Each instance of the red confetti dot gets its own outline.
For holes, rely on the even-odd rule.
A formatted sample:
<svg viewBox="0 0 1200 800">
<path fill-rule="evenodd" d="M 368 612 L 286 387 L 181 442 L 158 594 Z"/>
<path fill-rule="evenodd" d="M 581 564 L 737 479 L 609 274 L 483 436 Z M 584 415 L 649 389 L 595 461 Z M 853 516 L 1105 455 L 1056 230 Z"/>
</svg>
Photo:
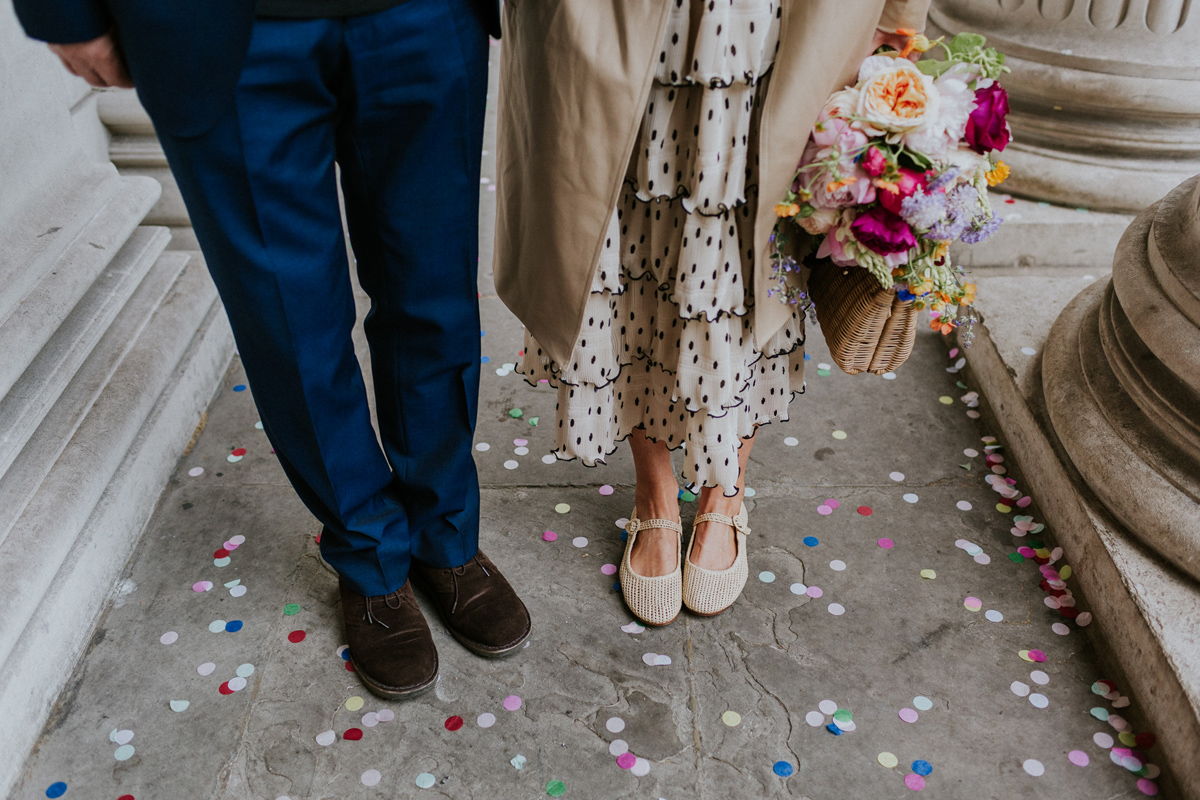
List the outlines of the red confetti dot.
<svg viewBox="0 0 1200 800">
<path fill-rule="evenodd" d="M 1062 607 L 1059 612 L 1065 617 L 1069 619 L 1074 619 L 1078 616 L 1080 612 L 1076 608 L 1070 607 Z"/>
<path fill-rule="evenodd" d="M 303 641 L 306 636 L 306 632 L 303 630 L 296 630 L 288 633 L 288 640 L 293 643 L 298 643 Z"/>
<path fill-rule="evenodd" d="M 231 454 L 235 456 L 242 456 L 246 455 L 247 451 L 245 448 L 235 448 Z"/>
<path fill-rule="evenodd" d="M 228 695 L 233 693 L 233 690 L 229 686 L 228 681 L 222 683 L 219 687 L 219 692 L 224 695 Z"/>
<path fill-rule="evenodd" d="M 119 800 L 135 800 L 134 796 L 130 794 L 125 794 L 116 799 Z"/>
<path fill-rule="evenodd" d="M 456 731 L 462 728 L 464 723 L 462 717 L 455 715 L 448 718 L 445 722 L 445 728 L 450 731 Z"/>
<path fill-rule="evenodd" d="M 873 512 L 872 508 L 868 506 L 861 506 L 856 509 L 858 513 L 863 516 L 871 516 Z"/>
<path fill-rule="evenodd" d="M 1150 732 L 1144 732 L 1135 735 L 1135 742 L 1137 747 L 1143 749 L 1148 749 L 1154 746 L 1156 742 L 1156 737 L 1154 733 Z"/>
<path fill-rule="evenodd" d="M 225 558 L 230 556 L 230 551 L 224 548 L 220 548 L 214 552 L 213 557 L 217 559 Z"/>
<path fill-rule="evenodd" d="M 346 661 L 345 664 L 345 669 L 352 672 L 356 671 L 354 665 L 352 661 Z"/>
<path fill-rule="evenodd" d="M 344 740 L 349 740 L 354 741 L 361 740 L 363 736 L 363 731 L 358 728 L 350 728 L 344 732 L 343 737 Z"/>
</svg>

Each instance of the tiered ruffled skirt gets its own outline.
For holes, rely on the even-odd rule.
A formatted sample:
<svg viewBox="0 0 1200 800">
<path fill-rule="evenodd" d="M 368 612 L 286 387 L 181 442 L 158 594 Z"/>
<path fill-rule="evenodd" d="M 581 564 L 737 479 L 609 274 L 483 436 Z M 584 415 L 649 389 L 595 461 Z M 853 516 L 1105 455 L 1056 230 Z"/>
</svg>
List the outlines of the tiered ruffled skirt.
<svg viewBox="0 0 1200 800">
<path fill-rule="evenodd" d="M 563 459 L 581 458 L 589 466 L 602 461 L 635 429 L 643 428 L 649 438 L 686 450 L 682 477 L 691 486 L 721 487 L 728 495 L 736 491 L 739 440 L 753 435 L 757 426 L 787 416 L 788 402 L 803 389 L 804 318 L 800 312 L 758 352 L 752 328 L 753 230 L 757 207 L 758 125 L 779 34 L 779 0 L 673 0 L 670 22 L 657 63 L 655 80 L 621 196 L 611 219 L 584 316 L 583 327 L 569 364 L 553 363 L 528 334 L 521 371 L 532 384 L 544 380 L 558 388 L 556 454 Z"/>
</svg>

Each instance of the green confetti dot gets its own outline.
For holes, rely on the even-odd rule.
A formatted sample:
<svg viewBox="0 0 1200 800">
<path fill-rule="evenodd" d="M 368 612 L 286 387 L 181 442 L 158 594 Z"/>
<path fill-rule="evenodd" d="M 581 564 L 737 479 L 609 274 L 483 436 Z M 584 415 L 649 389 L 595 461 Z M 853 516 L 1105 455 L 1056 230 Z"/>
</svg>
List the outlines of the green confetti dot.
<svg viewBox="0 0 1200 800">
<path fill-rule="evenodd" d="M 435 776 L 426 772 L 418 775 L 415 780 L 415 784 L 420 788 L 424 789 L 432 787 L 435 784 L 436 780 Z"/>
<path fill-rule="evenodd" d="M 1106 721 L 1109 716 L 1108 710 L 1102 707 L 1095 707 L 1090 710 L 1090 714 L 1094 717 L 1102 721 Z"/>
<path fill-rule="evenodd" d="M 1023 556 L 1018 552 L 1013 552 L 1008 555 L 1009 560 L 1015 563 L 1021 563 L 1025 560 Z"/>
<path fill-rule="evenodd" d="M 528 423 L 532 426 L 537 426 L 541 418 L 536 416 L 528 419 Z"/>
<path fill-rule="evenodd" d="M 546 793 L 552 797 L 560 797 L 565 793 L 566 789 L 564 782 L 560 780 L 551 780 L 546 786 Z"/>
<path fill-rule="evenodd" d="M 849 710 L 843 709 L 839 709 L 832 715 L 834 720 L 841 722 L 849 722 L 852 718 L 852 714 Z"/>
<path fill-rule="evenodd" d="M 818 376 L 829 376 L 831 373 L 831 371 L 826 369 L 818 369 Z"/>
<path fill-rule="evenodd" d="M 695 494 L 687 490 L 681 490 L 679 494 L 679 499 L 685 502 L 694 502 L 697 498 Z"/>
<path fill-rule="evenodd" d="M 519 419 L 523 417 L 524 413 L 522 409 L 518 408 L 513 408 L 508 412 L 510 417 L 515 419 Z"/>
<path fill-rule="evenodd" d="M 284 606 L 283 612 L 285 616 L 292 616 L 298 614 L 301 610 L 301 606 L 296 603 L 289 603 Z"/>
</svg>

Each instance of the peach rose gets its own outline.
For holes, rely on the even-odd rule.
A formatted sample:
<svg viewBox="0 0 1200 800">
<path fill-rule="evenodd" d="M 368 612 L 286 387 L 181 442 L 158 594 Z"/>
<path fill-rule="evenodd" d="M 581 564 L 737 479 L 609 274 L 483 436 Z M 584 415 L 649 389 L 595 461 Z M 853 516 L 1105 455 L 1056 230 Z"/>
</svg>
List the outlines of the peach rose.
<svg viewBox="0 0 1200 800">
<path fill-rule="evenodd" d="M 874 56 L 867 59 L 860 70 L 859 94 L 856 113 L 865 123 L 883 132 L 903 133 L 918 128 L 937 115 L 938 94 L 931 78 L 920 72 L 913 63 L 905 59 Z"/>
</svg>

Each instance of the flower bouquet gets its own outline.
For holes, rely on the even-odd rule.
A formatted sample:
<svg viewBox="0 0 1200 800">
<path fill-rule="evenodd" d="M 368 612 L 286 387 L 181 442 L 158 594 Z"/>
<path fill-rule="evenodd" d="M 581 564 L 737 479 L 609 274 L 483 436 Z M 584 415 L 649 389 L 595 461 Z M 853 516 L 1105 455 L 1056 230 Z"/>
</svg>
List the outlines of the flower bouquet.
<svg viewBox="0 0 1200 800">
<path fill-rule="evenodd" d="M 977 243 L 989 237 L 1001 222 L 989 203 L 988 188 L 1005 180 L 1010 169 L 996 156 L 1010 142 L 1007 95 L 996 79 L 1007 70 L 1003 56 L 977 34 L 962 33 L 945 42 L 902 30 L 910 39 L 904 50 L 875 54 L 862 63 L 856 84 L 832 94 L 818 118 L 787 196 L 775 208 L 779 219 L 772 237 L 773 272 L 778 285 L 769 292 L 786 304 L 814 306 L 836 361 L 848 372 L 885 372 L 897 367 L 912 350 L 917 309 L 929 309 L 933 328 L 945 334 L 965 324 L 964 343 L 969 345 L 976 286 L 965 281 L 963 268 L 951 266 L 948 253 L 951 242 Z M 807 293 L 797 282 L 801 255 L 811 271 Z M 923 52 L 941 47 L 945 57 L 908 60 L 911 50 Z"/>
</svg>

